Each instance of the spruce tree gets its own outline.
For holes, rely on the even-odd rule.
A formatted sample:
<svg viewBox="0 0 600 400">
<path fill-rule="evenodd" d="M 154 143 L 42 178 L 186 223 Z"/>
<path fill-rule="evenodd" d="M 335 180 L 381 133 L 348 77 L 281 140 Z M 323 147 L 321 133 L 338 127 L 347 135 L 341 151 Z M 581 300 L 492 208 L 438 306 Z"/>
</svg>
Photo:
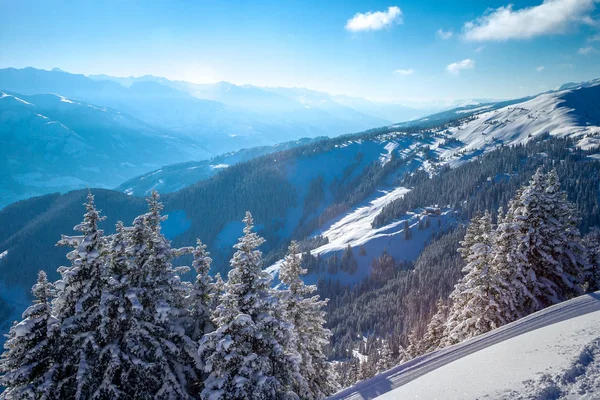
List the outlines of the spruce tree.
<svg viewBox="0 0 600 400">
<path fill-rule="evenodd" d="M 393 351 L 389 339 L 384 338 L 378 352 L 379 353 L 379 357 L 376 364 L 376 373 L 380 373 L 385 371 L 395 366 L 396 364 L 394 358 Z"/>
<path fill-rule="evenodd" d="M 297 243 L 293 241 L 289 247 L 288 254 L 285 258 L 279 272 L 279 279 L 288 289 L 281 294 L 286 318 L 293 326 L 295 348 L 301 357 L 300 374 L 303 378 L 295 392 L 303 399 L 322 399 L 338 390 L 334 370 L 324 354 L 324 347 L 328 344 L 331 333 L 328 329 L 324 328 L 325 316 L 323 309 L 327 305 L 327 300 L 321 300 L 315 293 L 317 289 L 315 285 L 305 285 L 300 276 L 305 275 L 307 271 L 302 266 Z"/>
<path fill-rule="evenodd" d="M 120 220 L 116 226 L 116 233 L 109 238 L 106 272 L 103 277 L 100 312 L 101 317 L 98 331 L 103 344 L 98 353 L 98 363 L 101 374 L 101 381 L 95 392 L 95 398 L 109 399 L 130 398 L 140 383 L 142 374 L 135 362 L 137 358 L 130 355 L 124 343 L 126 334 L 136 322 L 131 311 L 131 306 L 126 295 L 129 289 L 128 271 L 131 267 L 128 262 L 127 250 L 130 243 L 130 229 L 125 227 Z M 140 391 L 140 398 L 144 398 L 143 391 Z"/>
<path fill-rule="evenodd" d="M 587 250 L 588 256 L 588 267 L 585 272 L 585 287 L 587 292 L 592 292 L 600 290 L 600 228 L 595 227 L 591 229 L 589 233 L 584 238 L 584 244 Z"/>
<path fill-rule="evenodd" d="M 529 267 L 528 272 L 531 276 L 529 291 L 537 297 L 537 305 L 526 311 L 530 313 L 573 297 L 582 293 L 583 274 L 587 264 L 585 250 L 581 242 L 578 226 L 579 220 L 575 206 L 567 201 L 565 192 L 561 192 L 556 171 L 550 171 L 546 176 L 540 167 L 533 176 L 529 185 L 524 188 L 517 200 L 514 212 L 514 222 L 518 228 L 520 237 L 517 243 L 516 256 Z"/>
<path fill-rule="evenodd" d="M 213 318 L 217 330 L 204 336 L 200 342 L 199 353 L 208 376 L 201 394 L 203 399 L 273 399 L 298 398 L 291 390 L 298 385 L 300 356 L 290 351 L 291 335 L 291 326 L 283 321 L 281 306 L 270 289 L 271 276 L 261 269 L 262 255 L 257 248 L 265 241 L 253 231 L 253 218 L 248 211 L 243 221 L 245 223 L 244 234 L 235 246 L 236 251 L 230 263 L 232 268 Z"/>
<path fill-rule="evenodd" d="M 489 331 L 512 321 L 514 304 L 511 288 L 508 283 L 503 280 L 492 262 L 495 239 L 495 231 L 492 225 L 490 213 L 486 212 L 471 223 L 459 250 L 465 259 L 466 265 L 464 269 L 467 273 L 459 282 L 450 296 L 452 304 L 449 313 L 448 319 L 445 325 L 445 337 L 442 343 L 445 346 L 461 342 L 467 339 Z"/>
<path fill-rule="evenodd" d="M 198 238 L 196 247 L 193 251 L 193 261 L 192 266 L 196 272 L 196 278 L 189 294 L 186 300 L 189 308 L 188 327 L 189 336 L 195 341 L 199 341 L 204 334 L 213 330 L 211 319 L 212 308 L 215 301 L 214 299 L 217 295 L 215 285 L 209 273 L 212 261 L 210 257 L 205 245 Z"/>
<path fill-rule="evenodd" d="M 523 190 L 522 187 L 510 202 L 505 214 L 500 208 L 498 215 L 498 223 L 491 255 L 491 261 L 497 278 L 506 288 L 508 292 L 502 302 L 502 310 L 507 322 L 512 322 L 529 314 L 530 310 L 538 308 L 539 304 L 536 294 L 532 292 L 534 276 L 531 272 L 529 265 L 516 251 L 521 240 L 521 225 L 515 218 L 515 212 L 518 206 L 518 200 Z"/>
<path fill-rule="evenodd" d="M 180 323 L 187 313 L 184 302 L 189 288 L 181 281 L 180 274 L 189 271 L 186 267 L 172 268 L 173 255 L 177 253 L 160 231 L 160 222 L 166 218 L 161 215 L 162 205 L 159 200 L 158 193 L 154 191 L 148 200 L 149 212 L 135 219 L 129 237 L 129 245 L 127 249 L 128 265 L 126 276 L 120 278 L 127 283 L 127 291 L 125 295 L 129 301 L 128 309 L 131 313 L 131 321 L 127 331 L 123 335 L 126 352 L 142 360 L 146 369 L 136 370 L 136 380 L 139 384 L 136 396 L 154 396 L 160 398 L 189 398 L 193 390 L 190 385 L 197 380 L 197 345 L 186 333 L 184 327 Z"/>
<path fill-rule="evenodd" d="M 415 358 L 425 353 L 421 345 L 421 340 L 419 340 L 418 330 L 414 327 L 407 336 L 408 345 L 406 349 L 406 360 L 410 360 Z"/>
<path fill-rule="evenodd" d="M 427 327 L 427 329 L 421 341 L 421 347 L 424 353 L 427 353 L 435 350 L 439 348 L 443 341 L 445 336 L 445 324 L 448 318 L 449 308 L 442 299 L 438 299 L 437 306 L 437 311 L 432 318 Z"/>
<path fill-rule="evenodd" d="M 60 326 L 60 333 L 57 346 L 60 377 L 56 395 L 65 398 L 91 398 L 97 386 L 100 373 L 97 369 L 97 352 L 99 347 L 100 305 L 102 286 L 102 278 L 106 260 L 106 239 L 97 224 L 104 219 L 96 208 L 93 195 L 89 193 L 85 205 L 86 211 L 83 221 L 74 227 L 75 231 L 81 232 L 81 236 L 65 236 L 58 242 L 58 246 L 69 246 L 74 249 L 66 256 L 71 262 L 71 266 L 58 268 L 61 278 L 56 284 L 57 295 L 53 302 L 53 312 Z"/>
<path fill-rule="evenodd" d="M 52 314 L 50 301 L 54 294 L 53 284 L 49 283 L 45 271 L 39 271 L 37 283 L 32 288 L 35 303 L 24 311 L 22 321 L 13 325 L 8 335 L 8 339 L 4 345 L 5 350 L 0 360 L 0 372 L 4 375 L 0 376 L 0 383 L 5 389 L 0 395 L 0 399 L 13 400 L 36 399 L 52 398 L 55 387 L 55 381 L 56 366 L 54 362 L 58 329 L 57 321 Z"/>
<path fill-rule="evenodd" d="M 100 331 L 104 345 L 99 351 L 99 376 L 102 381 L 95 394 L 95 398 L 176 399 L 192 398 L 195 390 L 193 386 L 197 381 L 198 360 L 196 343 L 186 335 L 184 328 L 179 322 L 188 314 L 184 304 L 188 287 L 180 281 L 179 273 L 186 272 L 186 268 L 172 268 L 172 259 L 176 252 L 160 232 L 160 222 L 165 218 L 160 215 L 162 207 L 157 193 L 153 193 L 149 200 L 149 212 L 136 218 L 132 227 L 126 228 L 119 224 L 110 244 L 110 258 L 108 264 L 107 282 L 102 299 L 102 322 Z"/>
</svg>

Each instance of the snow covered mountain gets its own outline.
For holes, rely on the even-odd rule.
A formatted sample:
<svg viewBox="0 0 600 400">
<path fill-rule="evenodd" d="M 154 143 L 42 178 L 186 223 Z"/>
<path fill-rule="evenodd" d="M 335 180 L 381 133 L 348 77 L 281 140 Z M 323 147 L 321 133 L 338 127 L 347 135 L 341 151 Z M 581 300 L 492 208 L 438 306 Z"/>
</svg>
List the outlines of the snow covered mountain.
<svg viewBox="0 0 600 400">
<path fill-rule="evenodd" d="M 258 157 L 245 162 L 209 164 L 215 167 L 228 164 L 209 179 L 203 180 L 165 196 L 165 211 L 169 216 L 163 230 L 176 246 L 190 244 L 198 237 L 209 246 L 216 271 L 226 272 L 232 248 L 242 229 L 241 219 L 247 209 L 253 212 L 259 232 L 268 239 L 262 249 L 273 273 L 289 240 L 309 238 L 306 250 L 326 261 L 337 256 L 339 264 L 348 248 L 357 264 L 350 269 L 330 268 L 311 271 L 306 280 L 314 282 L 325 279 L 347 284 L 356 283 L 373 274 L 373 261 L 385 250 L 396 262 L 409 263 L 415 260 L 427 244 L 462 221 L 479 194 L 496 207 L 516 185 L 528 179 L 532 171 L 546 160 L 555 162 L 567 152 L 574 154 L 571 167 L 598 163 L 598 153 L 590 150 L 600 144 L 598 99 L 600 86 L 594 85 L 549 94 L 494 110 L 482 109 L 465 114 L 463 118 L 436 126 L 404 128 L 390 126 L 357 134 L 319 141 Z M 8 251 L 0 261 L 0 295 L 17 307 L 19 296 L 14 293 L 20 289 L 22 298 L 33 282 L 37 268 L 46 268 L 51 278 L 55 277 L 55 269 L 64 259 L 64 250 L 53 246 L 62 233 L 68 233 L 77 221 L 87 191 L 77 191 L 61 195 L 50 195 L 16 203 L 0 211 L 0 253 Z M 145 200 L 122 192 L 93 189 L 100 208 L 110 211 L 111 219 L 102 226 L 109 233 L 118 219 L 128 223 L 145 208 Z M 544 140 L 553 136 L 572 136 L 585 152 L 553 147 L 542 151 Z M 517 164 L 499 161 L 508 145 L 537 142 L 541 144 L 511 157 Z M 461 183 L 433 193 L 428 189 L 431 182 L 441 185 L 449 178 Z M 177 167 L 171 175 L 165 170 L 156 172 L 156 176 L 168 177 L 168 187 L 176 186 Z M 409 206 L 397 213 L 389 206 L 406 198 Z M 585 199 L 592 211 L 598 195 L 587 191 Z M 121 187 L 142 195 L 149 186 Z M 498 154 L 484 164 L 469 161 L 483 160 L 489 154 Z"/>
<path fill-rule="evenodd" d="M 105 107 L 110 107 L 129 114 L 171 134 L 203 141 L 212 155 L 254 146 L 269 145 L 305 137 L 330 136 L 359 131 L 387 124 L 391 121 L 365 114 L 348 107 L 328 111 L 321 108 L 308 108 L 299 102 L 291 100 L 260 88 L 222 83 L 206 86 L 158 78 L 150 76 L 130 79 L 116 78 L 102 75 L 91 78 L 58 70 L 48 71 L 31 68 L 20 69 L 8 68 L 0 70 L 0 89 L 27 95 L 53 93 Z"/>
<path fill-rule="evenodd" d="M 487 398 L 500 399 L 596 399 L 600 397 L 600 291 L 573 299 L 540 311 L 507 325 L 459 344 L 418 357 L 331 396 L 330 400 L 346 399 L 351 400 L 432 399 L 463 400 Z"/>
<path fill-rule="evenodd" d="M 161 165 L 179 160 L 193 160 L 208 154 L 202 146 L 167 135 L 160 130 L 124 113 L 115 110 L 52 94 L 38 95 L 23 95 L 0 90 L 0 208 L 21 199 L 57 191 L 66 191 L 87 186 L 104 187 L 113 187 L 124 180 Z"/>
<path fill-rule="evenodd" d="M 545 134 L 560 137 L 568 136 L 574 138 L 580 148 L 597 150 L 600 146 L 600 85 L 595 84 L 538 96 L 532 99 L 491 110 L 486 107 L 470 110 L 468 116 L 427 130 L 427 139 L 410 143 L 406 142 L 406 134 L 393 132 L 379 136 L 385 150 L 381 152 L 381 160 L 387 160 L 393 154 L 401 158 L 407 156 L 407 152 L 416 151 L 419 155 L 410 171 L 421 170 L 433 175 L 445 167 L 457 167 L 499 147 L 526 143 Z M 436 229 L 451 226 L 455 222 L 452 209 L 445 209 L 443 204 L 419 204 L 417 208 L 400 218 L 378 218 L 385 206 L 400 198 L 410 190 L 405 188 L 389 186 L 388 189 L 373 193 L 369 200 L 358 205 L 349 213 L 324 225 L 313 234 L 329 238 L 329 243 L 311 251 L 313 255 L 327 256 L 351 246 L 358 263 L 358 273 L 351 278 L 342 279 L 346 283 L 359 281 L 371 273 L 371 259 L 358 256 L 360 247 L 364 246 L 369 254 L 379 254 L 385 249 L 396 259 L 414 260 Z M 411 244 L 403 240 L 405 221 L 413 231 L 421 227 Z M 439 215 L 428 213 L 422 208 L 431 206 L 442 207 Z M 272 273 L 277 273 L 279 262 L 269 268 Z"/>
</svg>

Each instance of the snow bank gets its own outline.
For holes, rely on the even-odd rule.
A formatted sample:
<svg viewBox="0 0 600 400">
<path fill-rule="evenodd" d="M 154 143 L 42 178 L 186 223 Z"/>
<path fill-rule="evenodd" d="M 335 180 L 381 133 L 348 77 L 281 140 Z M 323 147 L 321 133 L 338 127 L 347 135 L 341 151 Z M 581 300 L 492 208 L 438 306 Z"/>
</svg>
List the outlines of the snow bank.
<svg viewBox="0 0 600 400">
<path fill-rule="evenodd" d="M 498 329 L 454 346 L 427 354 L 403 364 L 334 395 L 329 399 L 371 399 L 378 398 L 382 400 L 403 399 L 475 399 L 484 397 L 506 399 L 530 398 L 549 399 L 567 398 L 596 399 L 600 397 L 600 291 L 553 306 Z"/>
</svg>

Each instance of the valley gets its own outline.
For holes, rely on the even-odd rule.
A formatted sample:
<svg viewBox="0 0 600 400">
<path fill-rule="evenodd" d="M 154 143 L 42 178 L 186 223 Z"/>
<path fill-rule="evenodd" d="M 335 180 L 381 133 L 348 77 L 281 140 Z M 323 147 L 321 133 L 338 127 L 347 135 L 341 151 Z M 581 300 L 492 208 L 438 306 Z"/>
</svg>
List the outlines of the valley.
<svg viewBox="0 0 600 400">
<path fill-rule="evenodd" d="M 562 184 L 583 217 L 580 227 L 585 232 L 600 222 L 598 187 L 600 164 L 599 84 L 585 84 L 500 106 L 480 106 L 454 112 L 461 117 L 436 124 L 409 125 L 394 124 L 356 134 L 327 138 L 301 139 L 275 145 L 238 150 L 201 161 L 193 161 L 197 149 L 181 136 L 160 136 L 141 121 L 120 112 L 55 95 L 22 95 L 5 92 L 0 100 L 6 102 L 4 116 L 17 116 L 32 135 L 42 129 L 61 129 L 65 132 L 46 136 L 55 139 L 40 149 L 36 172 L 31 172 L 14 160 L 6 159 L 10 180 L 19 184 L 11 193 L 26 196 L 42 184 L 68 193 L 46 195 L 13 203 L 0 210 L 0 282 L 0 310 L 14 320 L 28 304 L 27 290 L 40 267 L 53 279 L 67 252 L 53 244 L 76 223 L 88 191 L 55 184 L 54 177 L 67 176 L 84 181 L 103 178 L 96 187 L 119 187 L 115 190 L 91 188 L 98 205 L 109 218 L 100 225 L 110 235 L 117 220 L 129 223 L 145 208 L 143 197 L 158 189 L 162 193 L 167 220 L 162 223 L 164 235 L 176 246 L 185 246 L 198 238 L 208 245 L 213 262 L 211 274 L 227 275 L 232 249 L 244 225 L 238 222 L 248 209 L 254 215 L 257 231 L 266 239 L 264 265 L 277 284 L 285 250 L 292 238 L 299 241 L 303 265 L 309 270 L 303 281 L 317 285 L 322 296 L 332 299 L 326 308 L 332 335 L 328 353 L 333 360 L 348 360 L 349 353 L 366 361 L 381 342 L 370 342 L 383 337 L 401 347 L 407 347 L 410 334 L 423 335 L 441 297 L 446 298 L 461 275 L 462 259 L 453 253 L 464 233 L 464 225 L 479 212 L 506 207 L 519 186 L 524 185 L 538 166 L 555 165 Z M 152 166 L 140 161 L 149 158 L 143 151 L 119 156 L 140 162 L 126 166 L 139 175 L 126 180 L 119 165 L 111 175 L 104 169 L 94 178 L 93 166 L 104 162 L 99 151 L 105 146 L 107 154 L 132 147 L 126 140 L 139 141 L 140 125 L 148 129 L 145 143 L 153 154 L 174 154 L 166 148 L 171 145 L 179 162 L 188 153 L 190 162 L 170 164 L 168 158 Z M 62 168 L 44 156 L 58 145 L 74 158 L 61 158 Z M 99 127 L 110 118 L 110 136 L 89 135 L 95 117 Z M 86 124 L 73 130 L 76 114 L 81 109 L 90 110 Z M 123 125 L 123 133 L 114 133 L 114 120 Z M 94 148 L 97 160 L 87 155 L 86 148 Z M 91 167 L 69 170 L 72 163 Z M 185 255 L 176 265 L 190 263 Z M 138 174 L 152 167 L 152 172 Z"/>
</svg>

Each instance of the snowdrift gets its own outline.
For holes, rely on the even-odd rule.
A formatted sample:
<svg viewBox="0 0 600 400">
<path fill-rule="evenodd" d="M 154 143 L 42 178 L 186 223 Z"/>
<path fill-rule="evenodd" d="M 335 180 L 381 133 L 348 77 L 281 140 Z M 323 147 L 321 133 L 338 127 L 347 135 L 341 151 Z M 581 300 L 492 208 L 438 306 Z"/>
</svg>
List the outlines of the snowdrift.
<svg viewBox="0 0 600 400">
<path fill-rule="evenodd" d="M 488 333 L 453 346 L 424 355 L 387 371 L 333 395 L 329 399 L 379 399 L 383 400 L 400 399 L 470 399 L 485 398 L 502 399 L 560 399 L 600 399 L 600 295 L 599 291 L 548 308 Z"/>
</svg>

